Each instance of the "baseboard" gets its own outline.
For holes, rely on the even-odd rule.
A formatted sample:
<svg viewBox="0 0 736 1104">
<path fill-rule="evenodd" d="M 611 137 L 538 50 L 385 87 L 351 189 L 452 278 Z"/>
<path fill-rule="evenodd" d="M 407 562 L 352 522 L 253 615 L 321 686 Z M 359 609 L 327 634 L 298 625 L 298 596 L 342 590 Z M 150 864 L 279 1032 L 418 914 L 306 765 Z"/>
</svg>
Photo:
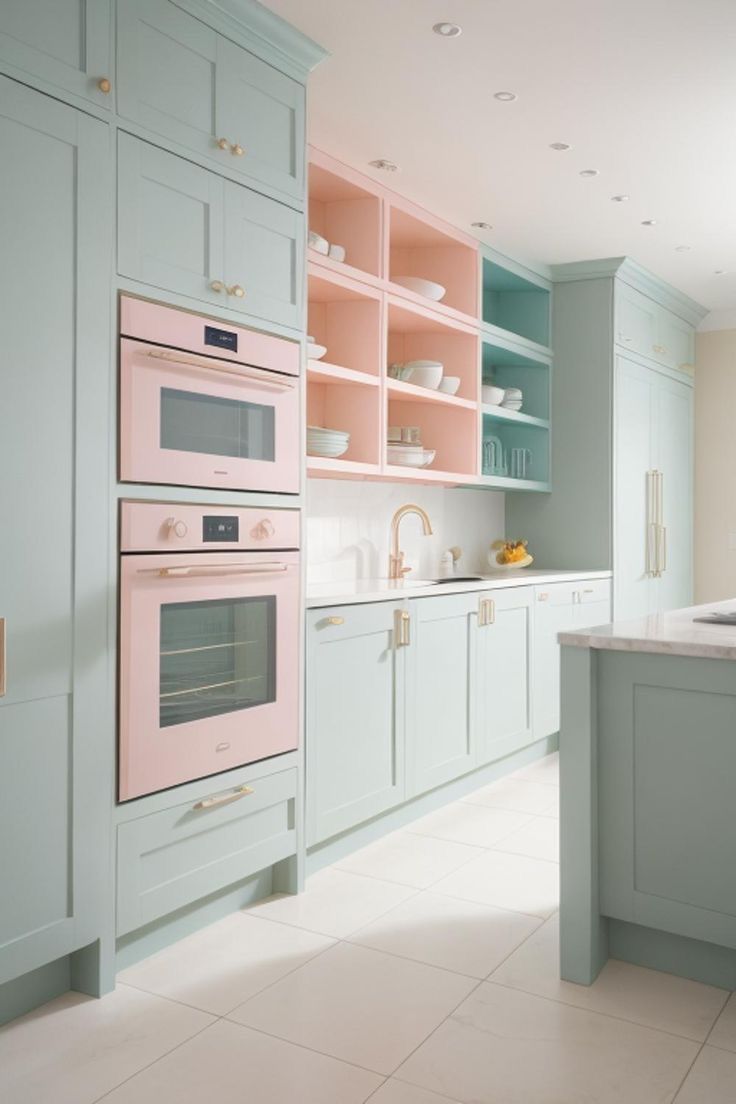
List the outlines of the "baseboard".
<svg viewBox="0 0 736 1104">
<path fill-rule="evenodd" d="M 736 990 L 736 950 L 707 942 L 619 920 L 609 919 L 609 957 L 658 970 L 728 990 Z"/>
<path fill-rule="evenodd" d="M 61 995 L 70 989 L 71 977 L 71 969 L 69 955 L 63 957 L 12 980 L 0 985 L 0 1024 L 6 1023 Z"/>
</svg>

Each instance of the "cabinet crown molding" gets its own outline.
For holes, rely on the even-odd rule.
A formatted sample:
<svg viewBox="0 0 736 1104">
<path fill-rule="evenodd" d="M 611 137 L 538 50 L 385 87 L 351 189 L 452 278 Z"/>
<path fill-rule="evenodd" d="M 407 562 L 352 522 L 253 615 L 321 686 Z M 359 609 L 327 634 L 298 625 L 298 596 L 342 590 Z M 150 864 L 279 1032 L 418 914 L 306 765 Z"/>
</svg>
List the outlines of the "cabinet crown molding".
<svg viewBox="0 0 736 1104">
<path fill-rule="evenodd" d="M 684 320 L 697 327 L 708 312 L 707 309 L 676 288 L 659 278 L 629 257 L 615 257 L 553 265 L 551 271 L 553 282 L 569 282 L 592 279 L 618 278 L 628 285 L 634 287 Z"/>
</svg>

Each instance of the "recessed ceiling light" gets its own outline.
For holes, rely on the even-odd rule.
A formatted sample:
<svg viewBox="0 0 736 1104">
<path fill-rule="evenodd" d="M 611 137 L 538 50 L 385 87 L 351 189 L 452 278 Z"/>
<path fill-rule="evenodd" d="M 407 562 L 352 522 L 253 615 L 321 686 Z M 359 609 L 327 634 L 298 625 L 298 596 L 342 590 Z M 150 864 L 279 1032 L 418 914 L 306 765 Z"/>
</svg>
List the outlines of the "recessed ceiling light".
<svg viewBox="0 0 736 1104">
<path fill-rule="evenodd" d="M 369 162 L 370 166 L 383 171 L 394 172 L 398 170 L 398 165 L 390 160 L 382 159 L 377 159 Z"/>
<path fill-rule="evenodd" d="M 567 143 L 563 142 L 554 142 L 550 144 L 550 148 L 557 151 L 567 151 L 571 149 L 571 145 Z"/>
<path fill-rule="evenodd" d="M 513 92 L 509 91 L 499 91 L 494 94 L 494 98 L 500 101 L 505 102 L 511 102 L 517 100 L 518 98 L 517 94 Z"/>
<path fill-rule="evenodd" d="M 718 276 L 722 276 L 728 274 L 728 270 L 720 270 L 720 269 L 714 271 L 714 275 Z"/>
<path fill-rule="evenodd" d="M 644 226 L 651 227 L 657 225 L 656 220 L 652 219 L 642 220 L 641 225 Z"/>
<path fill-rule="evenodd" d="M 579 176 L 587 178 L 594 177 L 599 175 L 599 170 L 593 169 L 585 169 L 580 171 Z"/>
<path fill-rule="evenodd" d="M 485 221 L 475 221 L 470 225 L 474 228 L 488 231 L 493 230 L 493 226 L 489 223 Z"/>
<path fill-rule="evenodd" d="M 462 28 L 456 24 L 448 22 L 440 22 L 433 25 L 432 30 L 438 35 L 442 37 L 451 38 L 457 37 L 462 34 Z"/>
<path fill-rule="evenodd" d="M 678 252 L 687 252 L 691 250 L 691 247 L 687 245 L 680 245 L 674 248 Z"/>
<path fill-rule="evenodd" d="M 628 201 L 631 198 L 626 194 L 619 194 L 611 197 L 611 200 L 614 202 L 620 203 Z"/>
</svg>

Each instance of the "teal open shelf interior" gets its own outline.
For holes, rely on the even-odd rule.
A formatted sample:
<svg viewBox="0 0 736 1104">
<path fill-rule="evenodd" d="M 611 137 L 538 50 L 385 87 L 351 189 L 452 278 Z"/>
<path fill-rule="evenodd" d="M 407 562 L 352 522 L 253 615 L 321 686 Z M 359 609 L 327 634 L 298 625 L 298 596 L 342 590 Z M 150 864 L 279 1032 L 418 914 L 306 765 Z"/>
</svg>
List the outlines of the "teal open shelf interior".
<svg viewBox="0 0 736 1104">
<path fill-rule="evenodd" d="M 503 422 L 484 412 L 482 420 L 483 433 L 482 474 L 486 476 L 502 476 L 522 479 L 544 484 L 549 483 L 549 429 L 545 427 Z"/>
<path fill-rule="evenodd" d="M 550 293 L 548 289 L 505 268 L 485 256 L 482 262 L 482 321 L 546 347 L 550 344 Z"/>
<path fill-rule="evenodd" d="M 519 388 L 523 394 L 522 412 L 547 421 L 550 417 L 550 366 L 547 362 L 535 359 L 505 348 L 490 341 L 484 340 L 482 346 L 482 377 L 485 384 L 493 384 L 504 389 L 512 387 Z"/>
</svg>

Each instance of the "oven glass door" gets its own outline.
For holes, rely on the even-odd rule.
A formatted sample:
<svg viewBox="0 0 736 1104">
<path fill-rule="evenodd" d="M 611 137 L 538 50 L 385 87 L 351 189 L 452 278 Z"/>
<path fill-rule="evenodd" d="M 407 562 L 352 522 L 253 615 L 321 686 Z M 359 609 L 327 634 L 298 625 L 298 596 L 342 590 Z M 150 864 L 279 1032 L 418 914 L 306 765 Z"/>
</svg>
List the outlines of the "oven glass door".
<svg viewBox="0 0 736 1104">
<path fill-rule="evenodd" d="M 298 379 L 257 368 L 122 339 L 121 346 L 121 385 L 120 478 L 125 481 L 296 493 L 299 488 L 299 402 Z"/>
<path fill-rule="evenodd" d="M 131 555 L 123 557 L 122 574 L 120 702 L 120 800 L 125 800 L 290 750 L 298 744 L 298 553 L 182 553 L 174 556 Z"/>
</svg>

